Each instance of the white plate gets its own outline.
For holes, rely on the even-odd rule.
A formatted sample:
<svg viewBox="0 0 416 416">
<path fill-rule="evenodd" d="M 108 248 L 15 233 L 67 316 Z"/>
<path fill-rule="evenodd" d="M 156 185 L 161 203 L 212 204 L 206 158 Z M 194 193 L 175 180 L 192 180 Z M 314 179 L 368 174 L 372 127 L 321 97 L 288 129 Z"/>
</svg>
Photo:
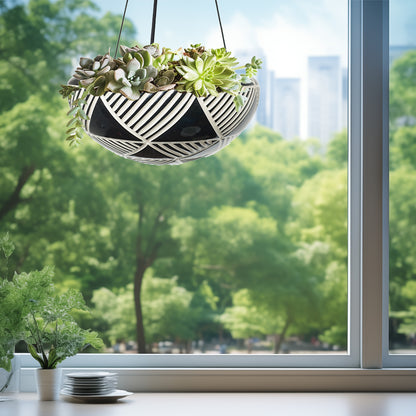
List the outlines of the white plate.
<svg viewBox="0 0 416 416">
<path fill-rule="evenodd" d="M 72 383 L 65 380 L 64 385 L 69 387 L 84 388 L 94 387 L 99 388 L 106 388 L 115 387 L 117 383 L 116 380 L 112 382 L 104 383 Z"/>
<path fill-rule="evenodd" d="M 72 385 L 78 385 L 82 386 L 87 385 L 114 385 L 117 381 L 117 379 L 109 379 L 107 378 L 102 380 L 106 380 L 102 382 L 101 381 L 97 382 L 96 382 L 92 380 L 88 382 L 83 381 L 79 381 L 82 379 L 67 379 L 69 378 L 65 379 L 65 383 Z"/>
<path fill-rule="evenodd" d="M 66 376 L 71 378 L 90 379 L 100 379 L 104 377 L 112 376 L 116 376 L 116 373 L 104 372 L 81 372 L 77 373 L 72 373 L 66 374 Z"/>
<path fill-rule="evenodd" d="M 115 391 L 114 389 L 100 390 L 78 391 L 72 389 L 64 388 L 60 391 L 64 394 L 76 396 L 104 396 L 112 393 Z"/>
<path fill-rule="evenodd" d="M 116 385 L 116 381 L 105 383 L 77 383 L 79 382 L 74 383 L 68 382 L 66 379 L 64 383 L 64 384 L 68 386 L 81 387 L 79 388 L 98 387 L 102 387 L 104 388 L 109 387 L 113 387 Z"/>
<path fill-rule="evenodd" d="M 66 399 L 71 401 L 89 403 L 110 403 L 115 402 L 120 399 L 128 396 L 134 394 L 124 390 L 115 390 L 114 392 L 104 395 L 97 395 L 83 396 L 85 395 L 80 396 L 71 394 L 69 394 L 63 390 L 59 393 Z"/>
</svg>

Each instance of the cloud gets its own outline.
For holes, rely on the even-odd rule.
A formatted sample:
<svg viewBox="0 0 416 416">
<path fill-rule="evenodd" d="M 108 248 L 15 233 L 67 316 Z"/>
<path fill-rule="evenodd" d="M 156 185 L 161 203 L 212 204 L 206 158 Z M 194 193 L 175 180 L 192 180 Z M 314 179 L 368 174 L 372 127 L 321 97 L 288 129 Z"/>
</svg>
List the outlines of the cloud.
<svg viewBox="0 0 416 416">
<path fill-rule="evenodd" d="M 234 13 L 231 19 L 224 26 L 227 46 L 230 51 L 245 51 L 249 54 L 266 57 L 268 67 L 281 77 L 299 77 L 304 73 L 307 57 L 315 55 L 339 55 L 343 64 L 346 66 L 348 46 L 348 10 L 346 2 L 335 2 L 331 0 L 321 0 L 306 2 L 302 0 L 292 0 L 291 2 L 275 8 L 273 12 L 259 20 L 252 19 L 238 11 Z M 218 44 L 218 30 L 212 30 L 208 37 L 207 44 Z"/>
</svg>

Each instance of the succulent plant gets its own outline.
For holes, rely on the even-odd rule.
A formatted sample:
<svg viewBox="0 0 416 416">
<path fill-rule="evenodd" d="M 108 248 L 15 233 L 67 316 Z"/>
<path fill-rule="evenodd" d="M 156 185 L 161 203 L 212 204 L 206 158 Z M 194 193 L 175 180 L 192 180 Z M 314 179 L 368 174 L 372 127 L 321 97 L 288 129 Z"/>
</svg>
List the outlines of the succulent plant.
<svg viewBox="0 0 416 416">
<path fill-rule="evenodd" d="M 110 54 L 103 55 L 105 56 L 100 55 L 93 59 L 87 58 L 80 58 L 79 65 L 72 77 L 77 79 L 81 87 L 87 87 L 94 84 L 94 87 L 89 91 L 93 95 L 101 95 L 105 92 L 110 76 L 111 71 L 117 67 Z"/>
<path fill-rule="evenodd" d="M 129 99 L 136 100 L 140 97 L 141 93 L 146 90 L 145 85 L 153 80 L 153 78 L 157 75 L 157 71 L 154 67 L 150 65 L 143 67 L 145 61 L 141 54 L 137 53 L 141 58 L 138 59 L 135 57 L 129 60 L 125 65 L 121 66 L 114 71 L 107 86 L 109 90 L 116 93 L 120 93 Z M 131 54 L 128 52 L 125 57 Z"/>
<path fill-rule="evenodd" d="M 168 70 L 160 71 L 158 75 L 154 80 L 154 84 L 159 91 L 164 91 L 169 90 L 175 88 L 176 84 L 174 82 L 176 76 L 176 72 L 172 69 Z"/>
<path fill-rule="evenodd" d="M 216 95 L 220 92 L 225 92 L 234 95 L 234 100 L 237 112 L 241 108 L 244 103 L 244 98 L 240 93 L 243 83 L 248 83 L 250 78 L 253 77 L 261 66 L 261 60 L 257 59 L 254 56 L 249 64 L 237 67 L 238 63 L 236 58 L 231 55 L 231 52 L 227 52 L 225 48 L 211 49 L 207 51 L 199 43 L 184 50 L 183 56 L 178 67 L 176 69 L 183 78 L 179 80 L 177 89 L 183 91 L 191 92 L 198 96 L 205 96 L 208 94 Z M 235 71 L 245 69 L 245 73 L 240 75 Z"/>
<path fill-rule="evenodd" d="M 178 82 L 179 91 L 180 90 L 188 92 L 192 92 L 197 96 L 205 96 L 209 94 L 218 95 L 216 86 L 213 82 L 214 67 L 216 62 L 215 57 L 205 54 L 206 55 L 197 56 L 196 59 L 186 55 L 183 57 L 181 65 L 177 66 L 176 69 L 183 79 Z"/>
<path fill-rule="evenodd" d="M 153 60 L 153 66 L 159 70 L 166 69 L 173 65 L 172 64 L 175 60 L 175 56 L 176 56 L 175 52 L 174 52 L 167 48 L 163 48 L 161 54 Z"/>
<path fill-rule="evenodd" d="M 215 56 L 205 52 L 193 59 L 187 56 L 183 56 L 183 63 L 176 68 L 179 73 L 184 77 L 178 83 L 180 89 L 189 92 L 193 92 L 196 96 L 218 95 L 218 90 L 231 93 L 238 92 L 240 86 L 239 81 L 239 76 L 230 68 L 224 65 L 219 64 Z"/>
<path fill-rule="evenodd" d="M 231 52 L 227 52 L 225 48 L 220 48 L 216 49 L 211 49 L 211 53 L 216 57 L 217 63 L 219 65 L 225 66 L 229 68 L 234 68 L 238 65 L 237 58 L 233 57 L 231 54 Z"/>
<path fill-rule="evenodd" d="M 120 50 L 123 56 L 127 53 L 129 53 L 134 54 L 135 52 L 146 51 L 154 58 L 158 57 L 161 53 L 160 52 L 159 45 L 157 44 L 153 44 L 151 45 L 147 45 L 143 47 L 141 47 L 137 45 L 133 47 L 129 47 L 122 45 L 120 46 Z"/>
<path fill-rule="evenodd" d="M 184 52 L 183 54 L 192 58 L 195 59 L 199 56 L 203 54 L 205 51 L 205 47 L 200 44 L 191 44 L 189 48 L 185 48 Z"/>
<path fill-rule="evenodd" d="M 245 77 L 249 79 L 256 75 L 259 68 L 260 70 L 262 63 L 261 59 L 256 59 L 258 58 L 254 57 L 251 60 L 251 62 L 246 64 L 244 67 L 245 67 Z"/>
<path fill-rule="evenodd" d="M 67 114 L 70 118 L 71 117 L 67 124 L 66 139 L 71 145 L 75 145 L 79 143 L 83 136 L 83 122 L 89 119 L 83 108 L 86 103 L 86 97 L 94 87 L 94 83 L 92 83 L 83 91 L 82 95 L 78 99 L 74 99 L 73 95 L 75 91 L 80 90 L 78 86 L 70 85 L 62 86 L 60 92 L 64 98 L 68 98 L 70 102 L 71 108 Z"/>
</svg>

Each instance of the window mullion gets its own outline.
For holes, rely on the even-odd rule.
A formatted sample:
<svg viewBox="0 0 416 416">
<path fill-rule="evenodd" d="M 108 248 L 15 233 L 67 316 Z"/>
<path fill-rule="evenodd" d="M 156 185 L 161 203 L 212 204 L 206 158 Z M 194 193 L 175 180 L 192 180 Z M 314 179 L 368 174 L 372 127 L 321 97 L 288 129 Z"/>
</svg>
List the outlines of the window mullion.
<svg viewBox="0 0 416 416">
<path fill-rule="evenodd" d="M 385 215 L 383 211 L 383 190 L 385 190 L 383 176 L 383 147 L 388 137 L 388 93 L 388 81 L 385 64 L 388 72 L 388 0 L 364 0 L 362 4 L 362 118 L 362 245 L 361 272 L 362 285 L 361 302 L 362 323 L 361 332 L 361 367 L 366 368 L 381 368 L 383 356 L 382 346 L 383 342 L 383 269 L 383 239 L 384 235 L 383 230 Z"/>
</svg>

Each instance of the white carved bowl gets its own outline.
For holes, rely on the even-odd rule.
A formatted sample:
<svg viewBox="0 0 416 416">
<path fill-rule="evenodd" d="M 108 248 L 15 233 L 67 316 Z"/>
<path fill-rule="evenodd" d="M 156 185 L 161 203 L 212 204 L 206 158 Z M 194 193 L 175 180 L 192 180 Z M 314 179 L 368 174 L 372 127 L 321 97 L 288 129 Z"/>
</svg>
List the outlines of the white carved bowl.
<svg viewBox="0 0 416 416">
<path fill-rule="evenodd" d="M 90 137 L 102 146 L 116 154 L 141 163 L 156 165 L 178 164 L 212 155 L 226 146 L 245 129 L 254 115 L 258 105 L 260 91 L 258 83 L 253 79 L 251 83 L 243 86 L 241 93 L 245 98 L 243 107 L 237 112 L 234 105 L 233 96 L 223 92 L 217 96 L 197 97 L 190 93 L 179 92 L 174 90 L 154 93 L 143 93 L 138 100 L 132 101 L 117 93 L 108 92 L 98 97 L 89 95 L 83 108 L 90 119 L 84 123 L 85 130 Z M 72 99 L 77 99 L 82 93 L 81 89 Z"/>
</svg>

